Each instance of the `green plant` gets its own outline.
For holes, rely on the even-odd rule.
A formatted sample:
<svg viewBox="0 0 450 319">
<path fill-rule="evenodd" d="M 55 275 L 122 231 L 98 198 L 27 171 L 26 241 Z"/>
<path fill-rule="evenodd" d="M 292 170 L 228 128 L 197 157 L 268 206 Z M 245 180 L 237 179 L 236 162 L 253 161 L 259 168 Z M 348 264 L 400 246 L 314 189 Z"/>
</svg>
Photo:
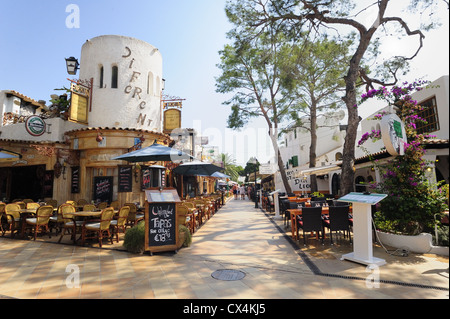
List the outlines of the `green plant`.
<svg viewBox="0 0 450 319">
<path fill-rule="evenodd" d="M 314 197 L 325 197 L 325 195 L 319 192 L 313 192 L 312 195 Z"/>
<path fill-rule="evenodd" d="M 183 247 L 189 247 L 191 245 L 192 241 L 192 236 L 189 230 L 186 226 L 182 225 L 179 226 L 179 231 L 180 233 L 184 233 L 185 236 L 184 237 Z"/>
<path fill-rule="evenodd" d="M 127 251 L 134 253 L 141 253 L 144 251 L 145 241 L 145 222 L 141 221 L 126 232 L 125 234 L 123 246 L 127 249 Z"/>
<path fill-rule="evenodd" d="M 400 234 L 414 235 L 424 231 L 431 232 L 434 228 L 434 216 L 448 209 L 445 189 L 439 189 L 439 185 L 431 185 L 428 181 L 425 174 L 428 164 L 423 157 L 426 151 L 422 145 L 424 140 L 434 136 L 417 133 L 416 126 L 418 122 L 427 122 L 418 115 L 424 108 L 409 96 L 412 91 L 421 90 L 424 82 L 409 84 L 405 83 L 404 87 L 394 87 L 389 91 L 385 88 L 370 91 L 363 95 L 363 100 L 373 97 L 384 98 L 395 109 L 398 116 L 405 124 L 407 140 L 404 155 L 395 157 L 382 165 L 372 160 L 374 166 L 379 170 L 382 179 L 380 183 L 371 185 L 376 191 L 389 195 L 379 204 L 379 211 L 376 215 L 376 226 L 382 230 Z M 367 139 L 380 139 L 380 134 L 376 130 L 363 135 L 358 143 L 360 147 Z M 380 113 L 374 117 L 380 120 L 384 114 Z"/>
</svg>

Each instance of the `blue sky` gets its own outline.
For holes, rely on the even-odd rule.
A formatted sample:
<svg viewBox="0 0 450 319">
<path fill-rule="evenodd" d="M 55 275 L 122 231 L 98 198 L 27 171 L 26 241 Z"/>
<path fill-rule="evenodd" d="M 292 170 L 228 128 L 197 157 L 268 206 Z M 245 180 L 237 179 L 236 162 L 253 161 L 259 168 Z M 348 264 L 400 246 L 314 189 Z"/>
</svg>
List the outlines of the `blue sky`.
<svg viewBox="0 0 450 319">
<path fill-rule="evenodd" d="M 215 92 L 215 77 L 220 75 L 216 65 L 219 61 L 219 52 L 227 40 L 225 34 L 230 28 L 224 10 L 226 0 L 130 0 L 126 1 L 112 0 L 43 0 L 39 1 L 11 0 L 0 0 L 0 90 L 12 89 L 37 100 L 49 100 L 55 89 L 68 85 L 64 58 L 71 56 L 80 57 L 81 47 L 86 40 L 100 35 L 115 34 L 134 37 L 150 43 L 159 49 L 163 57 L 163 75 L 166 80 L 166 93 L 184 98 L 182 127 L 196 127 L 202 134 L 211 136 L 210 143 L 219 146 L 220 150 L 234 155 L 238 163 L 243 163 L 256 154 L 261 162 L 269 160 L 272 153 L 265 122 L 256 121 L 244 132 L 232 132 L 226 129 L 226 121 L 230 110 L 221 104 L 227 97 Z M 442 28 L 427 35 L 424 49 L 414 64 L 411 79 L 423 77 L 431 80 L 448 73 L 448 10 L 444 10 L 445 24 Z M 80 8 L 80 28 L 66 28 L 67 8 L 72 2 Z"/>
</svg>

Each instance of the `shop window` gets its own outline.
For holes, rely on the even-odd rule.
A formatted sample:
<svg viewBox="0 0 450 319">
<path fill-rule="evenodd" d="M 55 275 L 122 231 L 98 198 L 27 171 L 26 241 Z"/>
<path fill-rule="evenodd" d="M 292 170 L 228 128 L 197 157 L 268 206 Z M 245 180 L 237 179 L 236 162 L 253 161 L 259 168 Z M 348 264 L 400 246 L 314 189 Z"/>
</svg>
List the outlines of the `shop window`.
<svg viewBox="0 0 450 319">
<path fill-rule="evenodd" d="M 423 110 L 418 113 L 418 116 L 426 121 L 426 123 L 420 122 L 416 123 L 417 133 L 420 134 L 428 133 L 437 131 L 440 129 L 439 122 L 436 99 L 437 98 L 433 97 L 420 103 L 423 108 Z"/>
<path fill-rule="evenodd" d="M 112 69 L 112 73 L 111 88 L 118 88 L 118 68 L 117 66 L 113 66 Z"/>
</svg>

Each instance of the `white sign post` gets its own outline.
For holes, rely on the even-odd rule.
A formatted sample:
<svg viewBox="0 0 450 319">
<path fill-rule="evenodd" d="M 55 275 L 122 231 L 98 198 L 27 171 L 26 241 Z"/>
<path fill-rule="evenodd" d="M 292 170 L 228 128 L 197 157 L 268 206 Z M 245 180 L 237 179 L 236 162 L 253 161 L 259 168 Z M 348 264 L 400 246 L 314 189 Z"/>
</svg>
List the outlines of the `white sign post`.
<svg viewBox="0 0 450 319">
<path fill-rule="evenodd" d="M 274 206 L 275 211 L 275 215 L 274 219 L 276 220 L 280 220 L 283 218 L 280 216 L 279 207 L 279 203 L 278 194 L 280 191 L 279 189 L 274 191 L 268 194 L 272 196 L 273 196 Z"/>
<path fill-rule="evenodd" d="M 341 260 L 347 260 L 367 265 L 375 265 L 380 266 L 387 263 L 384 259 L 373 257 L 372 230 L 372 225 L 371 206 L 379 202 L 388 195 L 382 194 L 358 193 L 350 193 L 337 200 L 344 202 L 350 202 L 354 205 L 352 210 L 353 218 L 353 244 L 354 252 L 346 254 L 341 257 Z"/>
</svg>

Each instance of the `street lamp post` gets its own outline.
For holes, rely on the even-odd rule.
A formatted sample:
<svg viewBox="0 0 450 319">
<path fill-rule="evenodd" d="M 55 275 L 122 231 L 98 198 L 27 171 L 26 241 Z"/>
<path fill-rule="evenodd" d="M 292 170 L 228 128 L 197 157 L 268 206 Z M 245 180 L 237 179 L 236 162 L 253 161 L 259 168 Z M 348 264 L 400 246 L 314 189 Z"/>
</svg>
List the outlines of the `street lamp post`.
<svg viewBox="0 0 450 319">
<path fill-rule="evenodd" d="M 256 175 L 258 160 L 257 161 L 256 157 L 251 157 L 247 163 L 249 164 L 253 164 L 255 165 L 255 169 L 254 173 L 255 179 L 254 178 L 255 184 L 255 194 L 254 198 L 255 204 L 255 208 L 258 208 L 257 188 L 256 183 Z"/>
</svg>

